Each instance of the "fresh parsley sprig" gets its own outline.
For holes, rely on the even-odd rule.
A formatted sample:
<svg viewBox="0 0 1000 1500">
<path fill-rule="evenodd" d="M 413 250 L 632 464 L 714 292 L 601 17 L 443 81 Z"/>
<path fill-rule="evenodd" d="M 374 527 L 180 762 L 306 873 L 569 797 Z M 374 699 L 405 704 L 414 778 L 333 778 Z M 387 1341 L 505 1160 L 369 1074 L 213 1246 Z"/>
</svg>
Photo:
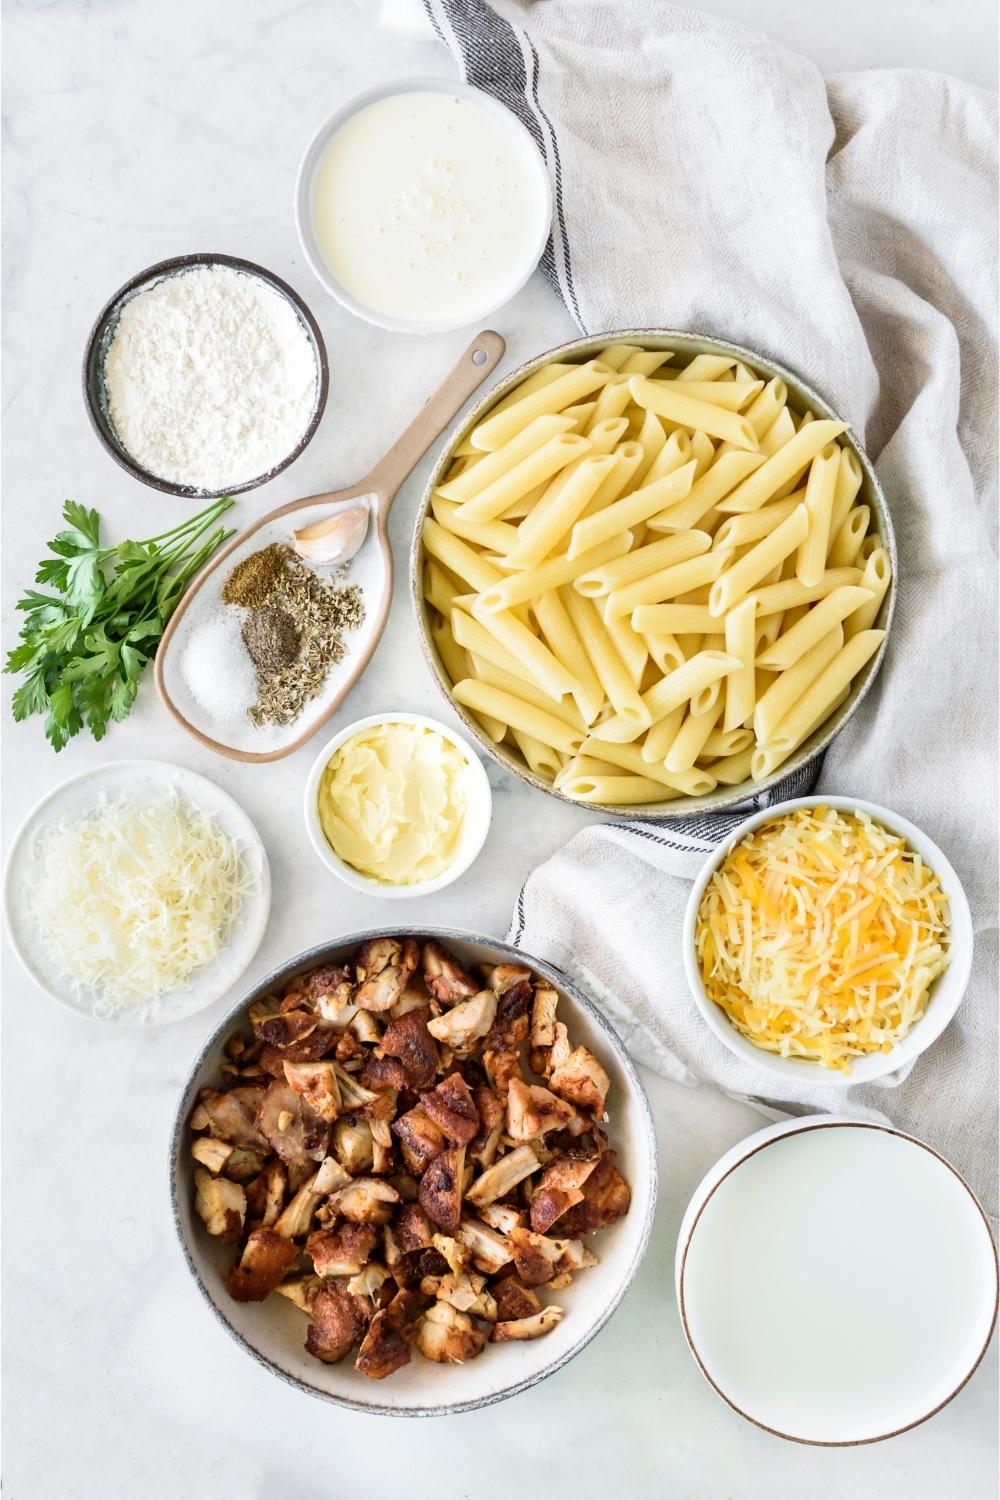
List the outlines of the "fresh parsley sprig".
<svg viewBox="0 0 1000 1500">
<path fill-rule="evenodd" d="M 141 542 L 125 541 L 113 547 L 101 547 L 99 512 L 67 500 L 62 511 L 67 527 L 48 542 L 49 555 L 39 565 L 34 581 L 52 592 L 27 589 L 15 607 L 24 613 L 19 645 L 10 653 L 4 671 L 25 676 L 12 699 L 15 720 L 45 714 L 45 734 L 57 752 L 86 725 L 95 740 L 102 740 L 109 721 L 122 721 L 133 708 L 142 671 L 154 654 L 165 626 L 191 578 L 233 532 L 216 524 L 234 502 L 223 497 L 174 529 Z"/>
</svg>

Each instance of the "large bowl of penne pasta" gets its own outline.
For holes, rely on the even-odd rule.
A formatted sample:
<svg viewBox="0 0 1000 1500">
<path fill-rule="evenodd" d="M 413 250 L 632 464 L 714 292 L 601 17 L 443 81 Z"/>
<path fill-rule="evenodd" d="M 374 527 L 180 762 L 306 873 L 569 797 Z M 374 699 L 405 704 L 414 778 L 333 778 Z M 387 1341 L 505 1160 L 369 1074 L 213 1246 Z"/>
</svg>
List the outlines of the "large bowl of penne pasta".
<svg viewBox="0 0 1000 1500">
<path fill-rule="evenodd" d="M 546 792 L 623 817 L 677 817 L 746 802 L 820 755 L 869 690 L 882 659 L 895 603 L 896 548 L 888 507 L 871 464 L 847 423 L 795 374 L 736 345 L 673 331 L 633 330 L 569 342 L 519 367 L 476 404 L 440 455 L 428 483 L 413 542 L 411 581 L 423 646 L 434 676 L 482 748 L 511 772 Z"/>
</svg>

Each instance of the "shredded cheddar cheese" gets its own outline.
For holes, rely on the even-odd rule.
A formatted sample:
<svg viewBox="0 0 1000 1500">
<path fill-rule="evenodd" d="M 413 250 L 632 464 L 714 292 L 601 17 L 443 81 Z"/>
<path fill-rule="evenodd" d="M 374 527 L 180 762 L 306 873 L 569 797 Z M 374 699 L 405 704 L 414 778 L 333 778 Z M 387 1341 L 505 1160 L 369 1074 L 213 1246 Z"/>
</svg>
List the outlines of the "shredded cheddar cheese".
<svg viewBox="0 0 1000 1500">
<path fill-rule="evenodd" d="M 904 840 L 861 813 L 851 814 L 821 806 L 799 810 L 758 827 L 731 852 L 707 885 L 699 910 L 694 941 L 706 992 L 744 1036 L 763 1049 L 848 1073 L 852 1058 L 891 1050 L 924 1014 L 932 981 L 948 966 L 949 908 L 937 877 Z"/>
</svg>

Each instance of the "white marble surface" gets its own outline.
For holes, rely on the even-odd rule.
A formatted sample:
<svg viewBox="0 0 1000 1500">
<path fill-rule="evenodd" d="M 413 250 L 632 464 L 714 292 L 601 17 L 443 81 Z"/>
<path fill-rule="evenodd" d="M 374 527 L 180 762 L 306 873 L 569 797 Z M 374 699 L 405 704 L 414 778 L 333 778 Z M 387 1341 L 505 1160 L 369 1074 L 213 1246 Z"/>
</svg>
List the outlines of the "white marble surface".
<svg viewBox="0 0 1000 1500">
<path fill-rule="evenodd" d="M 996 1352 L 944 1414 L 912 1434 L 875 1448 L 825 1453 L 780 1443 L 735 1418 L 701 1381 L 679 1335 L 672 1288 L 672 1250 L 682 1207 L 703 1170 L 759 1120 L 745 1107 L 647 1077 L 660 1134 L 663 1199 L 650 1252 L 625 1306 L 587 1352 L 545 1385 L 489 1413 L 405 1425 L 342 1413 L 301 1397 L 251 1364 L 213 1321 L 188 1280 L 172 1236 L 166 1192 L 166 1139 L 177 1092 L 200 1041 L 223 1007 L 149 1035 L 126 1034 L 74 1019 L 37 994 L 5 950 L 6 1494 L 14 1500 L 211 1497 L 215 1500 L 368 1494 L 605 1497 L 627 1482 L 636 1496 L 878 1498 L 932 1500 L 946 1491 L 973 1500 L 994 1494 Z M 172 4 L 11 2 L 6 8 L 4 646 L 13 642 L 16 589 L 28 581 L 66 495 L 100 508 L 114 533 L 147 534 L 184 509 L 129 481 L 90 434 L 79 394 L 79 358 L 94 313 L 115 286 L 152 260 L 199 248 L 239 253 L 273 268 L 306 296 L 322 325 L 331 357 L 331 401 L 317 441 L 288 474 L 238 503 L 241 523 L 286 499 L 355 478 L 373 462 L 463 347 L 467 334 L 403 340 L 350 320 L 316 286 L 298 250 L 290 211 L 296 162 L 310 131 L 340 97 L 386 76 L 450 71 L 436 44 L 377 35 L 373 1 L 177 0 Z M 265 946 L 249 977 L 325 936 L 400 915 L 339 885 L 314 859 L 301 829 L 300 796 L 312 749 L 273 766 L 242 767 L 215 759 L 166 719 L 148 682 L 137 713 L 98 747 L 80 737 L 56 761 L 35 723 L 11 728 L 4 706 L 6 834 L 54 781 L 109 758 L 154 754 L 219 778 L 255 819 L 271 853 L 275 903 Z M 762 26 L 827 66 L 931 65 L 991 83 L 993 10 L 986 0 L 953 7 L 931 0 L 848 5 L 833 29 L 821 9 L 773 0 L 719 0 L 718 11 Z M 491 770 L 497 817 L 483 856 L 461 885 L 408 908 L 414 918 L 502 934 L 523 876 L 587 818 Z M 336 723 L 388 706 L 448 715 L 420 659 L 403 590 L 368 676 Z M 496 320 L 516 361 L 573 333 L 568 319 L 539 278 Z M 426 462 L 402 490 L 391 523 L 398 564 L 403 562 Z"/>
</svg>

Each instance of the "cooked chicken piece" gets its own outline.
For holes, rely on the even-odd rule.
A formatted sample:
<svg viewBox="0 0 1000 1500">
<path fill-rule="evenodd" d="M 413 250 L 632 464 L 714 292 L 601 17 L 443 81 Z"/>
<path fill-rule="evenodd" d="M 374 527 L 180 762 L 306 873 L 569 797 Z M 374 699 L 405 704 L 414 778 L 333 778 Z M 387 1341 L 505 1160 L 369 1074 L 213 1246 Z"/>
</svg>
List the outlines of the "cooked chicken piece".
<svg viewBox="0 0 1000 1500">
<path fill-rule="evenodd" d="M 505 1238 L 479 1221 L 463 1218 L 455 1235 L 459 1243 L 468 1250 L 476 1268 L 488 1275 L 493 1275 L 512 1260 L 512 1250 Z"/>
<path fill-rule="evenodd" d="M 382 1033 L 378 1022 L 370 1011 L 358 1010 L 349 1021 L 349 1029 L 357 1041 L 365 1046 L 376 1045 L 380 1042 Z"/>
<path fill-rule="evenodd" d="M 248 1182 L 260 1174 L 268 1153 L 252 1151 L 244 1147 L 236 1146 L 232 1150 L 222 1173 L 232 1180 L 244 1183 Z"/>
<path fill-rule="evenodd" d="M 457 1276 L 467 1269 L 469 1261 L 469 1252 L 451 1236 L 436 1232 L 433 1236 L 433 1248 L 439 1253 L 446 1263 L 449 1271 Z"/>
<path fill-rule="evenodd" d="M 482 1060 L 491 1084 L 498 1091 L 505 1094 L 511 1080 L 516 1079 L 523 1082 L 520 1054 L 517 1050 L 507 1049 L 496 1050 L 486 1047 L 482 1054 Z"/>
<path fill-rule="evenodd" d="M 257 1065 L 260 1072 L 284 1081 L 284 1066 L 286 1062 L 299 1063 L 317 1060 L 334 1049 L 339 1033 L 333 1028 L 325 1025 L 317 1028 L 307 1036 L 286 1046 L 264 1045 L 261 1050 Z"/>
<path fill-rule="evenodd" d="M 472 1093 L 462 1076 L 456 1072 L 443 1079 L 432 1091 L 426 1092 L 421 1096 L 421 1107 L 425 1113 L 444 1133 L 450 1140 L 462 1145 L 468 1144 L 478 1133 L 480 1121 Z"/>
<path fill-rule="evenodd" d="M 454 1233 L 460 1223 L 465 1159 L 464 1145 L 450 1149 L 437 1156 L 428 1166 L 421 1179 L 418 1195 L 419 1203 L 434 1224 L 449 1233 Z"/>
<path fill-rule="evenodd" d="M 267 1088 L 257 1113 L 257 1124 L 262 1134 L 281 1158 L 288 1163 L 300 1165 L 322 1160 L 326 1154 L 329 1142 L 330 1126 L 312 1111 L 301 1096 L 286 1083 L 275 1080 Z"/>
<path fill-rule="evenodd" d="M 399 1059 L 403 1066 L 407 1085 L 417 1091 L 428 1089 L 433 1085 L 439 1063 L 438 1046 L 428 1028 L 430 1013 L 428 1007 L 409 1012 L 399 1019 L 390 1020 L 380 1044 L 385 1055 Z"/>
<path fill-rule="evenodd" d="M 512 1206 L 494 1203 L 477 1207 L 477 1214 L 485 1223 L 502 1234 L 507 1234 L 514 1228 L 524 1226 L 526 1222 L 526 1214 Z"/>
<path fill-rule="evenodd" d="M 358 1077 L 362 1086 L 374 1092 L 385 1090 L 401 1091 L 408 1086 L 407 1076 L 401 1061 L 397 1057 L 369 1055 Z"/>
<path fill-rule="evenodd" d="M 421 1106 L 417 1105 L 398 1118 L 391 1126 L 392 1132 L 400 1142 L 406 1166 L 416 1175 L 422 1174 L 433 1160 L 445 1149 L 445 1138 L 443 1133 L 425 1112 Z"/>
<path fill-rule="evenodd" d="M 557 1021 L 555 1025 L 555 1039 L 550 1050 L 549 1062 L 550 1072 L 559 1067 L 570 1057 L 572 1049 L 569 1040 L 568 1031 L 564 1023 Z"/>
<path fill-rule="evenodd" d="M 276 1293 L 286 1298 L 302 1311 L 310 1314 L 315 1295 L 323 1286 L 322 1279 L 315 1276 L 303 1276 L 283 1281 L 274 1289 Z"/>
<path fill-rule="evenodd" d="M 561 1290 L 569 1286 L 572 1282 L 573 1278 L 571 1274 L 567 1271 L 560 1274 L 547 1284 L 547 1289 L 551 1292 Z"/>
<path fill-rule="evenodd" d="M 486 1342 L 486 1334 L 477 1329 L 470 1318 L 444 1302 L 435 1302 L 425 1312 L 418 1325 L 414 1341 L 415 1346 L 425 1358 L 438 1363 L 460 1363 L 480 1353 Z"/>
<path fill-rule="evenodd" d="M 266 1092 L 259 1086 L 245 1085 L 232 1088 L 225 1092 L 207 1090 L 202 1094 L 199 1107 L 207 1117 L 206 1122 L 214 1136 L 234 1145 L 265 1152 L 269 1149 L 269 1143 L 258 1127 L 257 1114 Z"/>
<path fill-rule="evenodd" d="M 341 1108 L 343 1112 L 361 1109 L 375 1101 L 377 1096 L 373 1091 L 362 1086 L 353 1072 L 349 1071 L 338 1061 L 333 1064 L 341 1099 Z"/>
<path fill-rule="evenodd" d="M 210 1234 L 226 1243 L 236 1242 L 241 1237 L 247 1209 L 246 1196 L 242 1187 L 224 1178 L 216 1178 L 203 1167 L 196 1167 L 194 1173 L 196 1191 L 195 1208 Z"/>
<path fill-rule="evenodd" d="M 323 1061 L 295 1063 L 285 1061 L 283 1065 L 284 1076 L 289 1086 L 302 1097 L 318 1117 L 331 1124 L 336 1118 L 341 1106 L 339 1083 L 332 1063 Z"/>
<path fill-rule="evenodd" d="M 328 994 L 318 997 L 315 1002 L 315 1008 L 319 1016 L 336 1030 L 342 1030 L 348 1026 L 358 1012 L 353 1000 L 353 985 L 349 982 L 343 982 Z"/>
<path fill-rule="evenodd" d="M 516 1186 L 541 1166 L 538 1156 L 530 1145 L 522 1145 L 500 1158 L 476 1180 L 466 1194 L 468 1201 L 478 1207 L 493 1203 L 497 1199 L 506 1196 Z"/>
<path fill-rule="evenodd" d="M 476 1085 L 473 1091 L 473 1097 L 480 1121 L 479 1131 L 469 1143 L 467 1150 L 469 1159 L 485 1168 L 492 1164 L 506 1119 L 506 1097 L 484 1085 Z"/>
<path fill-rule="evenodd" d="M 314 1012 L 306 1010 L 289 1010 L 271 1015 L 251 1014 L 250 1019 L 256 1037 L 267 1045 L 283 1048 L 303 1040 L 316 1031 L 319 1019 Z"/>
<path fill-rule="evenodd" d="M 273 1224 L 274 1231 L 286 1239 L 292 1239 L 308 1232 L 315 1212 L 323 1195 L 315 1189 L 318 1173 L 314 1173 L 295 1193 L 279 1214 Z"/>
<path fill-rule="evenodd" d="M 428 1023 L 428 1030 L 437 1040 L 458 1052 L 466 1051 L 479 1039 L 488 1033 L 495 1019 L 497 1002 L 496 996 L 492 990 L 481 990 L 470 999 L 459 1002 L 450 1009 Z"/>
<path fill-rule="evenodd" d="M 339 1118 L 333 1127 L 332 1140 L 333 1151 L 340 1164 L 352 1175 L 370 1171 L 374 1163 L 374 1148 L 371 1127 L 367 1121 L 357 1119 L 354 1115 Z"/>
<path fill-rule="evenodd" d="M 398 1279 L 398 1271 L 404 1260 L 404 1254 L 399 1245 L 391 1224 L 383 1227 L 383 1256 L 390 1273 Z"/>
<path fill-rule="evenodd" d="M 616 1221 L 626 1213 L 630 1205 L 631 1193 L 629 1186 L 613 1165 L 614 1153 L 608 1151 L 603 1154 L 583 1185 L 583 1200 L 568 1210 L 561 1222 L 563 1232 L 575 1235 L 590 1234 Z"/>
<path fill-rule="evenodd" d="M 406 1204 L 416 1203 L 419 1185 L 416 1178 L 408 1173 L 394 1173 L 389 1179 L 400 1194 L 401 1200 Z"/>
<path fill-rule="evenodd" d="M 418 1203 L 412 1203 L 401 1208 L 395 1216 L 394 1225 L 394 1235 L 401 1251 L 408 1252 L 431 1247 L 434 1233 L 430 1220 Z"/>
<path fill-rule="evenodd" d="M 401 1289 L 388 1304 L 386 1310 L 388 1323 L 408 1341 L 412 1340 L 416 1332 L 423 1314 L 429 1305 L 427 1298 L 418 1293 L 408 1289 Z"/>
<path fill-rule="evenodd" d="M 306 1253 L 312 1258 L 317 1274 L 324 1277 L 346 1276 L 351 1277 L 358 1275 L 367 1263 L 377 1239 L 376 1231 L 373 1227 L 346 1223 L 335 1230 L 320 1230 L 310 1235 L 305 1246 Z"/>
<path fill-rule="evenodd" d="M 305 993 L 309 1001 L 321 1014 L 325 1014 L 323 1008 L 324 1004 L 343 1004 L 345 999 L 350 997 L 352 987 L 350 970 L 347 966 L 327 965 L 319 968 L 304 977 Z"/>
<path fill-rule="evenodd" d="M 519 1227 L 510 1233 L 508 1241 L 519 1276 L 526 1286 L 541 1286 L 564 1272 L 577 1270 L 597 1263 L 596 1258 L 586 1251 L 579 1240 L 550 1238 Z"/>
<path fill-rule="evenodd" d="M 350 1175 L 334 1156 L 328 1156 L 323 1160 L 316 1175 L 313 1185 L 314 1189 L 318 1194 L 323 1195 L 334 1193 L 345 1187 L 349 1186 L 352 1179 Z"/>
<path fill-rule="evenodd" d="M 494 1285 L 493 1290 L 497 1304 L 499 1320 L 507 1322 L 520 1320 L 532 1316 L 541 1310 L 541 1303 L 534 1291 L 524 1286 L 517 1276 L 512 1274 Z"/>
<path fill-rule="evenodd" d="M 367 1308 L 363 1300 L 350 1294 L 341 1286 L 335 1283 L 319 1290 L 314 1297 L 311 1310 L 312 1318 L 306 1337 L 306 1350 L 325 1363 L 336 1363 L 345 1357 L 364 1334 L 367 1326 Z"/>
<path fill-rule="evenodd" d="M 583 1185 L 597 1166 L 596 1160 L 580 1160 L 564 1156 L 558 1158 L 547 1166 L 535 1185 L 531 1203 L 531 1228 L 538 1233 L 546 1233 L 565 1211 L 584 1200 Z"/>
<path fill-rule="evenodd" d="M 272 1159 L 257 1178 L 246 1187 L 248 1217 L 259 1222 L 264 1227 L 273 1227 L 281 1212 L 288 1186 L 287 1168 L 279 1159 Z"/>
<path fill-rule="evenodd" d="M 191 1154 L 198 1162 L 214 1174 L 220 1173 L 235 1150 L 233 1146 L 212 1137 L 201 1136 L 194 1139 L 191 1145 Z"/>
<path fill-rule="evenodd" d="M 383 1174 L 390 1173 L 395 1165 L 390 1125 L 388 1120 L 373 1119 L 369 1121 L 372 1136 L 373 1152 L 372 1172 Z"/>
<path fill-rule="evenodd" d="M 257 1228 L 250 1234 L 238 1264 L 231 1269 L 229 1280 L 229 1291 L 234 1300 L 243 1302 L 264 1300 L 279 1284 L 298 1258 L 298 1248 L 287 1239 L 269 1228 Z"/>
<path fill-rule="evenodd" d="M 487 1290 L 485 1276 L 466 1272 L 448 1273 L 438 1281 L 435 1294 L 438 1299 L 461 1311 L 492 1322 L 497 1320 L 497 1305 L 491 1293 Z"/>
<path fill-rule="evenodd" d="M 331 1204 L 342 1217 L 355 1224 L 386 1224 L 391 1217 L 394 1207 L 400 1202 L 398 1192 L 388 1183 L 376 1177 L 362 1177 L 332 1195 Z"/>
<path fill-rule="evenodd" d="M 530 979 L 520 979 L 511 983 L 499 993 L 495 1020 L 485 1041 L 485 1047 L 491 1051 L 519 1048 L 528 1037 L 533 994 Z"/>
<path fill-rule="evenodd" d="M 370 1261 L 359 1274 L 351 1278 L 347 1284 L 347 1291 L 353 1295 L 365 1297 L 373 1301 L 382 1286 L 389 1277 L 389 1273 L 386 1268 L 374 1261 Z"/>
<path fill-rule="evenodd" d="M 210 1123 L 210 1117 L 203 1103 L 199 1102 L 193 1111 L 188 1125 L 192 1131 L 208 1130 Z M 201 1094 L 206 1095 L 215 1092 L 210 1089 L 204 1089 Z"/>
<path fill-rule="evenodd" d="M 448 1005 L 475 995 L 479 987 L 464 968 L 436 941 L 428 941 L 423 946 L 422 967 L 424 982 L 429 993 L 442 1004 Z"/>
<path fill-rule="evenodd" d="M 354 1367 L 361 1373 L 372 1379 L 382 1379 L 410 1362 L 410 1350 L 402 1335 L 390 1325 L 386 1309 L 376 1312 L 361 1344 Z"/>
<path fill-rule="evenodd" d="M 550 1305 L 534 1315 L 517 1320 L 497 1322 L 491 1335 L 491 1341 L 496 1342 L 531 1340 L 542 1336 L 547 1333 L 560 1322 L 564 1315 L 564 1309 L 554 1305 Z"/>
<path fill-rule="evenodd" d="M 566 1059 L 553 1068 L 549 1080 L 552 1090 L 579 1107 L 593 1111 L 598 1118 L 604 1117 L 605 1101 L 610 1085 L 609 1077 L 594 1055 L 585 1046 L 577 1046 Z"/>
<path fill-rule="evenodd" d="M 415 1010 L 421 1010 L 429 1008 L 432 1003 L 431 998 L 423 986 L 422 981 L 411 979 L 399 998 L 388 1013 L 390 1019 L 396 1020 Z"/>
<path fill-rule="evenodd" d="M 536 982 L 531 1009 L 530 1042 L 532 1048 L 550 1048 L 555 1040 L 555 1029 L 558 995 L 554 989 L 541 982 Z"/>
<path fill-rule="evenodd" d="M 539 1085 L 528 1085 L 513 1078 L 508 1085 L 507 1112 L 507 1132 L 513 1140 L 527 1141 L 553 1130 L 565 1127 L 575 1112 L 572 1107 L 547 1089 Z"/>
<path fill-rule="evenodd" d="M 402 944 L 392 938 L 377 938 L 364 944 L 355 963 L 358 985 L 354 993 L 354 1002 L 360 1009 L 381 1012 L 391 1009 L 401 996 L 419 960 L 419 948 L 412 939 L 406 938 Z"/>
</svg>

